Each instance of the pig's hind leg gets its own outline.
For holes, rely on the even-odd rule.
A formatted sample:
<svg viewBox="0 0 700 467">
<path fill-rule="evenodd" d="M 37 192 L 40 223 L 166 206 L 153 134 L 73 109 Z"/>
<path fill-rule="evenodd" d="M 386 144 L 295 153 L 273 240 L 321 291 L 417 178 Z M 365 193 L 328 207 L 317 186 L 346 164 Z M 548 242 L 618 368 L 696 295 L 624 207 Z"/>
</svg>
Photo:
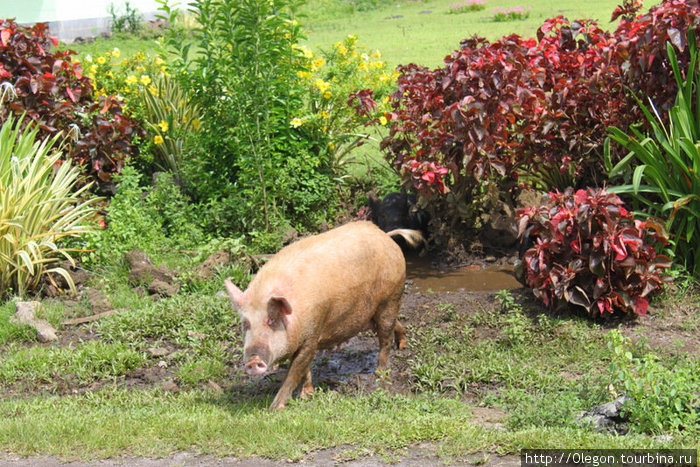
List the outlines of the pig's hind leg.
<svg viewBox="0 0 700 467">
<path fill-rule="evenodd" d="M 309 368 L 304 377 L 299 395 L 300 398 L 305 399 L 310 396 L 313 392 L 312 378 L 311 369 Z"/>
<path fill-rule="evenodd" d="M 396 319 L 394 331 L 395 342 L 396 348 L 400 350 L 404 348 L 407 344 L 406 339 L 406 331 L 404 326 L 400 323 L 398 319 Z"/>
<path fill-rule="evenodd" d="M 392 342 L 396 337 L 397 345 L 400 341 L 400 336 L 405 335 L 405 329 L 398 323 L 397 318 L 400 301 L 393 301 L 393 300 L 378 309 L 373 318 L 376 332 L 379 342 L 379 349 L 378 356 L 377 371 L 381 372 L 387 369 L 390 350 Z"/>
<path fill-rule="evenodd" d="M 316 352 L 316 345 L 306 345 L 301 348 L 292 359 L 290 367 L 280 389 L 279 390 L 269 408 L 271 410 L 280 410 L 284 408 L 292 393 L 300 384 L 304 378 L 304 387 L 301 394 L 304 395 L 307 384 L 312 387 L 310 383 L 310 367 Z"/>
</svg>

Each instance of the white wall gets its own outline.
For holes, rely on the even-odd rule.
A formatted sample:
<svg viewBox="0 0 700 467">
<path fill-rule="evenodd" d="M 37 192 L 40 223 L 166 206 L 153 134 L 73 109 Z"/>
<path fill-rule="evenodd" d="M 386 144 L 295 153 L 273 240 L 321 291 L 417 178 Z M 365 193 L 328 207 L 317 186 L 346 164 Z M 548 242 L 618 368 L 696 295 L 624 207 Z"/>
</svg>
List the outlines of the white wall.
<svg viewBox="0 0 700 467">
<path fill-rule="evenodd" d="M 118 12 L 124 12 L 126 0 L 0 0 L 0 18 L 14 18 L 23 23 L 51 21 L 65 21 L 94 18 L 109 17 L 108 8 L 112 2 Z M 130 7 L 135 9 L 142 14 L 157 11 L 158 5 L 155 0 L 129 0 Z"/>
<path fill-rule="evenodd" d="M 51 33 L 63 41 L 70 42 L 77 37 L 96 36 L 111 29 L 111 16 L 108 10 L 109 5 L 113 3 L 117 14 L 124 14 L 126 10 L 125 5 L 127 0 L 0 0 L 0 18 L 14 18 L 20 23 L 49 22 Z M 152 20 L 159 5 L 155 0 L 129 0 L 130 8 L 137 10 L 144 20 Z"/>
</svg>

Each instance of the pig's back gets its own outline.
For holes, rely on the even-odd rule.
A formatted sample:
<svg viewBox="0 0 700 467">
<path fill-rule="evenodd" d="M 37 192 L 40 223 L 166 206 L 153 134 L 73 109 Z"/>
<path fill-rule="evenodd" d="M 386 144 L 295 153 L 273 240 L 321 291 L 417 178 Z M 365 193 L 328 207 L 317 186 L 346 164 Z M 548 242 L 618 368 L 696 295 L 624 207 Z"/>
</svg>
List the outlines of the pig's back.
<svg viewBox="0 0 700 467">
<path fill-rule="evenodd" d="M 303 239 L 284 248 L 269 261 L 256 275 L 250 286 L 264 295 L 271 292 L 280 293 L 286 296 L 293 308 L 298 309 L 330 303 L 334 306 L 338 303 L 356 306 L 366 303 L 370 307 L 378 301 L 402 292 L 405 275 L 405 262 L 402 251 L 392 239 L 372 223 L 363 221 L 350 223 L 324 233 Z"/>
</svg>

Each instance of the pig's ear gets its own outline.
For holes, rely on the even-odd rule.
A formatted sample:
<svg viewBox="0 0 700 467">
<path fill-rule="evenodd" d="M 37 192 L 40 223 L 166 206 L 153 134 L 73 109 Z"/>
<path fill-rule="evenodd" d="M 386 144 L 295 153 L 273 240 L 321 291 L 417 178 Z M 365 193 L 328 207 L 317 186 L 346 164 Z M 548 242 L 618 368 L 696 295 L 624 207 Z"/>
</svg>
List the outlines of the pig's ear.
<svg viewBox="0 0 700 467">
<path fill-rule="evenodd" d="M 274 295 L 269 298 L 268 304 L 268 314 L 272 316 L 279 316 L 284 317 L 289 315 L 293 312 L 291 306 L 285 297 L 281 296 Z"/>
<path fill-rule="evenodd" d="M 237 309 L 241 309 L 244 299 L 244 292 L 243 292 L 231 282 L 230 278 L 227 278 L 224 282 L 225 286 L 230 297 L 234 305 Z"/>
</svg>

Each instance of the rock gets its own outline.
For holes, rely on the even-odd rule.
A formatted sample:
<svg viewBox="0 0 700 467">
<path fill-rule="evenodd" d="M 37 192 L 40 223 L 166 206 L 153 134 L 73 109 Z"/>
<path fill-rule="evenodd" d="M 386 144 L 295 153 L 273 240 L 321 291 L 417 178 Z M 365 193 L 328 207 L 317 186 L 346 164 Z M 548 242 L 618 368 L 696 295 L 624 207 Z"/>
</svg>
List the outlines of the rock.
<svg viewBox="0 0 700 467">
<path fill-rule="evenodd" d="M 295 241 L 299 238 L 299 233 L 297 230 L 290 227 L 285 230 L 282 237 L 282 241 L 284 245 L 290 244 L 291 243 Z"/>
<path fill-rule="evenodd" d="M 172 283 L 173 277 L 177 274 L 163 267 L 157 268 L 145 253 L 137 249 L 127 252 L 124 257 L 129 267 L 129 282 L 134 285 L 149 284 L 156 279 L 166 283 Z"/>
<path fill-rule="evenodd" d="M 68 283 L 63 275 L 55 273 L 47 273 L 42 280 L 42 287 L 43 295 L 47 297 L 55 297 L 60 295 L 61 293 L 70 288 Z M 60 263 L 58 266 L 64 269 L 71 279 L 76 289 L 89 280 L 90 276 L 89 271 L 74 265 L 69 261 L 67 260 Z"/>
<path fill-rule="evenodd" d="M 16 313 L 11 319 L 12 321 L 27 325 L 37 330 L 37 337 L 40 342 L 49 342 L 57 340 L 56 331 L 46 320 L 42 319 L 36 318 L 36 310 L 41 306 L 41 302 L 32 301 L 28 302 L 16 302 Z"/>
<path fill-rule="evenodd" d="M 85 293 L 86 297 L 89 304 L 94 313 L 100 313 L 114 309 L 111 303 L 105 294 L 98 290 L 93 288 L 86 288 Z"/>
<path fill-rule="evenodd" d="M 194 268 L 194 276 L 206 280 L 213 279 L 218 269 L 225 265 L 231 263 L 231 256 L 229 252 L 224 250 L 221 250 L 211 255 L 202 263 L 198 266 Z"/>
<path fill-rule="evenodd" d="M 206 334 L 198 333 L 200 332 L 192 331 L 191 330 L 187 332 L 188 337 L 194 338 L 197 339 L 203 339 L 207 337 Z"/>
<path fill-rule="evenodd" d="M 176 284 L 168 283 L 158 279 L 156 279 L 151 282 L 147 288 L 148 292 L 163 297 L 170 297 L 176 295 L 180 289 L 180 285 Z"/>
<path fill-rule="evenodd" d="M 206 386 L 216 392 L 222 392 L 223 390 L 220 385 L 219 385 L 215 382 L 211 380 L 209 380 Z"/>
<path fill-rule="evenodd" d="M 623 395 L 612 401 L 592 408 L 590 411 L 582 413 L 577 419 L 577 423 L 591 428 L 597 432 L 604 432 L 621 435 L 627 433 L 629 429 L 627 416 L 622 414 L 622 408 L 629 399 L 627 396 Z"/>
<path fill-rule="evenodd" d="M 175 393 L 179 392 L 179 388 L 178 385 L 171 380 L 167 380 L 162 382 L 162 389 L 169 392 L 173 392 Z"/>
<path fill-rule="evenodd" d="M 547 198 L 547 194 L 531 189 L 524 189 L 517 194 L 515 201 L 517 208 L 526 208 L 540 206 L 546 203 Z"/>
<path fill-rule="evenodd" d="M 168 349 L 157 347 L 159 348 L 148 348 L 147 351 L 149 354 L 155 357 L 162 357 L 167 355 L 170 353 Z"/>
</svg>

